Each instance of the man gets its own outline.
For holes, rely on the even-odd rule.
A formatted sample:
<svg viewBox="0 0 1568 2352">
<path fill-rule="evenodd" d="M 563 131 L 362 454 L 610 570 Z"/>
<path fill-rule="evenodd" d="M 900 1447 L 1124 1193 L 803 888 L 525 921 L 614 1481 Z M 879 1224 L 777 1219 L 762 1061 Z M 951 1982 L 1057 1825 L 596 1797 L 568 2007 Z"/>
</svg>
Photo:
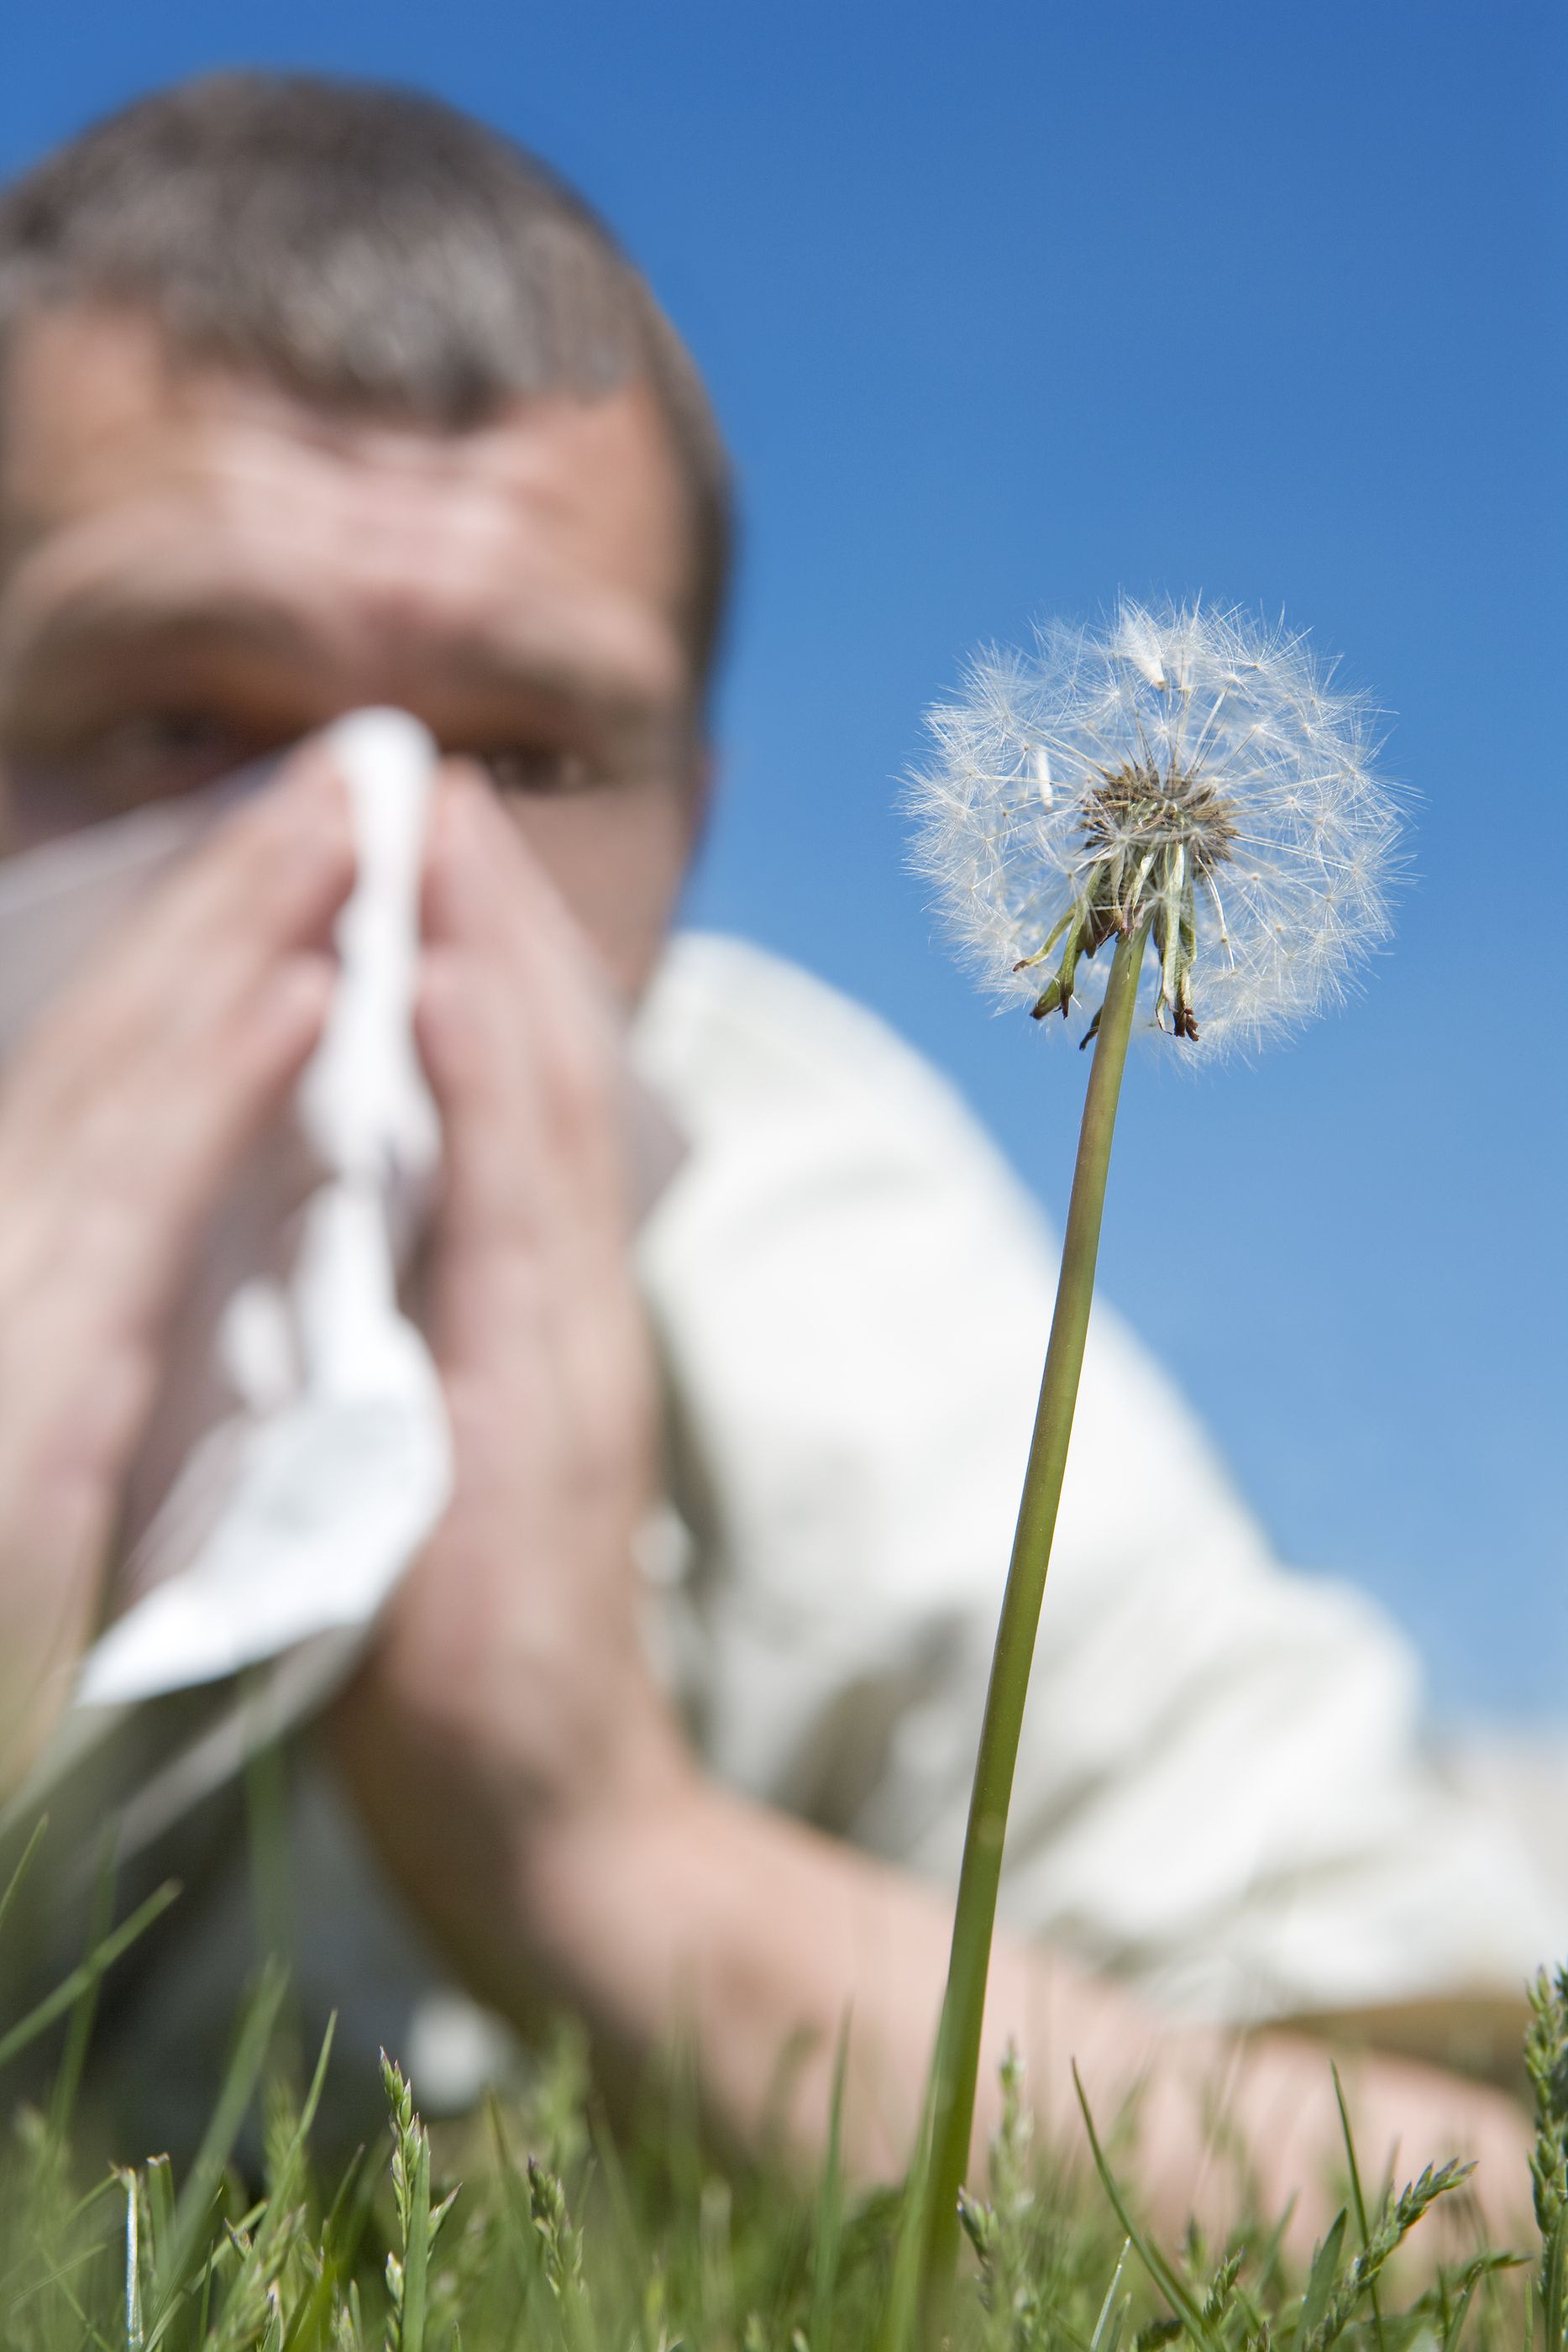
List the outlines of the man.
<svg viewBox="0 0 1568 2352">
<path fill-rule="evenodd" d="M 709 788 L 702 698 L 721 605 L 728 524 L 723 452 L 691 366 L 642 284 L 576 200 L 502 142 L 420 99 L 241 76 L 166 92 L 87 135 L 13 188 L 1 214 L 0 744 L 12 850 L 184 790 L 290 745 L 279 774 L 164 880 L 15 1057 L 0 1103 L 0 1652 L 12 1778 L 57 1727 L 87 1639 L 196 1234 L 278 1112 L 322 1027 L 352 856 L 341 792 L 317 731 L 353 707 L 396 702 L 425 721 L 446 751 L 428 848 L 417 1040 L 444 1121 L 444 1183 L 421 1287 L 455 1439 L 455 1499 L 299 1769 L 300 1965 L 308 1990 L 348 2004 L 349 2073 L 381 2031 L 422 2048 L 406 1987 L 434 1964 L 504 2018 L 567 2003 L 624 2074 L 688 2020 L 716 2124 L 754 2136 L 791 2050 L 787 2125 L 803 2148 L 821 2143 L 840 2021 L 852 2019 L 848 2134 L 862 2170 L 893 2170 L 907 2150 L 946 1963 L 950 1881 L 1051 1283 L 1030 1213 L 939 1085 L 872 1023 L 801 976 L 727 942 L 664 943 Z M 1160 1381 L 1108 1317 L 1093 1339 L 1015 1819 L 1010 1918 L 996 1957 L 987 2066 L 1016 2035 L 1049 2129 L 1073 2134 L 1070 2058 L 1108 2114 L 1143 2080 L 1145 2187 L 1168 2218 L 1227 2198 L 1204 2118 L 1218 2073 L 1269 2199 L 1311 2185 L 1338 2138 L 1326 2065 L 1286 2034 L 1230 2045 L 1210 2022 L 1515 1984 L 1538 1931 L 1527 1874 L 1418 1761 L 1397 1647 L 1350 1598 L 1282 1579 Z M 145 1864 L 180 1868 L 188 1894 L 108 1992 L 104 2048 L 172 2082 L 240 1977 L 246 1914 L 232 1806 L 182 1825 Z M 1369 2158 L 1477 2149 L 1500 2214 L 1523 2197 L 1518 2120 L 1503 2100 L 1420 2067 L 1374 2063 L 1357 2084 Z M 630 1242 L 618 1032 L 605 982 L 690 1151 L 635 1244 Z"/>
</svg>

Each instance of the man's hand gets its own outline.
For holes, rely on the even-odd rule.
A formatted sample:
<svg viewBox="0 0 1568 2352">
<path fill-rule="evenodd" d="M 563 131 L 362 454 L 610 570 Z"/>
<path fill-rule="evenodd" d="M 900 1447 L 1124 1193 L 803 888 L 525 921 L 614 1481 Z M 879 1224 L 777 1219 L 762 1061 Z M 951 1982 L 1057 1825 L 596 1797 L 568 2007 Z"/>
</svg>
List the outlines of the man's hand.
<svg viewBox="0 0 1568 2352">
<path fill-rule="evenodd" d="M 335 1748 L 383 1859 L 471 1981 L 514 2011 L 530 1990 L 579 1991 L 551 1954 L 549 1917 L 523 1892 L 546 1852 L 580 1845 L 685 1785 L 692 1769 L 641 1653 L 634 1539 L 655 1491 L 655 1384 L 632 1276 L 619 1046 L 604 980 L 489 785 L 455 761 L 444 773 L 433 817 L 424 908 L 426 951 L 417 1019 L 419 1043 L 444 1122 L 444 1188 L 430 1253 L 423 1311 L 452 1418 L 455 1500 L 430 1546 L 392 1601 L 372 1657 L 334 1711 Z M 514 1923 L 497 1948 L 492 1931 L 504 1910 Z"/>
<path fill-rule="evenodd" d="M 1428 2272 L 1437 2261 L 1460 2263 L 1485 2243 L 1498 2249 L 1528 2247 L 1534 2237 L 1529 2155 L 1531 2135 L 1521 2108 L 1503 2093 L 1431 2064 L 1341 2044 L 1337 2057 L 1365 2196 L 1374 2207 L 1387 2179 L 1398 2189 L 1429 2165 L 1458 2157 L 1476 2166 L 1463 2190 L 1442 2199 L 1410 2246 L 1414 2268 Z M 1228 2124 L 1232 2178 L 1211 2134 L 1202 2191 L 1187 2184 L 1195 2201 L 1206 2195 L 1218 2221 L 1234 2201 L 1234 2171 L 1246 2168 L 1260 2210 L 1273 2217 L 1290 2213 L 1284 2242 L 1304 2264 L 1345 2196 L 1347 2169 L 1330 2063 L 1335 2045 L 1282 2032 L 1258 2035 L 1241 2047 L 1226 2072 L 1233 2092 Z"/>
<path fill-rule="evenodd" d="M 0 1096 L 0 1786 L 19 1780 L 62 1706 L 92 1624 L 124 1477 L 157 1390 L 164 1333 L 194 1235 L 247 1145 L 286 1097 L 319 1034 L 333 982 L 330 924 L 353 877 L 347 805 L 322 751 L 300 752 L 277 783 L 230 818 L 165 880 L 33 1032 L 8 1068 Z"/>
</svg>

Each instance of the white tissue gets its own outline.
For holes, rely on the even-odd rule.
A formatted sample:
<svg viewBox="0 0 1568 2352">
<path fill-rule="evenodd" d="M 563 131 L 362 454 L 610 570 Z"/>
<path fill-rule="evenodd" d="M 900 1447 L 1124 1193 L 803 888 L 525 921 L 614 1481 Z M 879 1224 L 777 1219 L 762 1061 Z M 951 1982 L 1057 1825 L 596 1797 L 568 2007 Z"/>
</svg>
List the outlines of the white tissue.
<svg viewBox="0 0 1568 2352">
<path fill-rule="evenodd" d="M 325 1036 L 300 1085 L 299 1120 L 327 1174 L 304 1207 L 295 1260 L 282 1279 L 254 1276 L 236 1289 L 222 1318 L 220 1348 L 247 1426 L 225 1424 L 196 1449 L 141 1542 L 148 1591 L 96 1643 L 80 1671 L 78 1704 L 110 1706 L 231 1674 L 328 1631 L 367 1623 L 434 1525 L 450 1493 L 450 1454 L 440 1388 L 423 1340 L 398 1307 L 391 1220 L 393 1192 L 430 1174 L 438 1147 L 434 1114 L 412 1047 L 410 1012 L 416 959 L 419 858 L 435 747 L 413 719 L 390 711 L 360 713 L 333 730 L 331 743 L 350 797 L 359 857 L 358 879 L 337 928 L 341 974 Z M 158 1551 L 195 1509 L 213 1520 L 192 1557 L 175 1574 L 159 1578 Z M 214 1475 L 228 1489 L 213 1513 Z"/>
<path fill-rule="evenodd" d="M 329 738 L 351 799 L 360 873 L 336 931 L 341 972 L 326 1034 L 299 1086 L 298 1118 L 327 1174 L 305 1204 L 294 1262 L 282 1277 L 252 1276 L 234 1292 L 222 1319 L 220 1345 L 247 1425 L 214 1433 L 193 1454 L 141 1541 L 151 1589 L 98 1641 L 81 1669 L 77 1698 L 84 1706 L 118 1705 L 237 1672 L 321 1633 L 368 1623 L 434 1526 L 450 1494 L 450 1448 L 440 1386 L 423 1339 L 397 1305 L 392 1204 L 431 1176 L 439 1146 L 434 1112 L 413 1049 L 410 1017 L 417 955 L 419 862 L 435 746 L 416 721 L 396 711 L 369 711 L 341 721 Z M 215 1435 L 227 1492 L 193 1557 L 174 1574 L 159 1579 L 156 1556 L 195 1507 L 210 1514 Z"/>
</svg>

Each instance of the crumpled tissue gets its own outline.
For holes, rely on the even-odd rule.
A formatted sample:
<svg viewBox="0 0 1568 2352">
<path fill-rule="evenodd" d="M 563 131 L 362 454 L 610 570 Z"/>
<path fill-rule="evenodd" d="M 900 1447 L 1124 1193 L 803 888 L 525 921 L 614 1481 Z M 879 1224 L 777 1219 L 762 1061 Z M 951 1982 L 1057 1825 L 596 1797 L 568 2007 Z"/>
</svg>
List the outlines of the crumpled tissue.
<svg viewBox="0 0 1568 2352">
<path fill-rule="evenodd" d="M 350 797 L 359 869 L 335 932 L 341 971 L 326 1028 L 286 1118 L 258 1150 L 195 1246 L 193 1271 L 170 1339 L 169 1370 L 128 1484 L 124 1531 L 109 1581 L 110 1622 L 82 1662 L 73 1710 L 52 1753 L 57 1771 L 130 1706 L 161 1694 L 269 1666 L 139 1799 L 141 1842 L 308 1707 L 348 1671 L 377 1612 L 444 1512 L 452 1479 L 447 1416 L 426 1341 L 399 1304 L 398 1276 L 427 1205 L 439 1161 L 439 1125 L 412 1038 L 422 845 L 437 750 L 425 730 L 405 713 L 388 709 L 353 713 L 328 736 Z M 263 788 L 271 764 L 181 801 L 163 802 L 25 854 L 0 868 L 0 1056 L 163 871 L 214 826 L 244 792 Z"/>
</svg>

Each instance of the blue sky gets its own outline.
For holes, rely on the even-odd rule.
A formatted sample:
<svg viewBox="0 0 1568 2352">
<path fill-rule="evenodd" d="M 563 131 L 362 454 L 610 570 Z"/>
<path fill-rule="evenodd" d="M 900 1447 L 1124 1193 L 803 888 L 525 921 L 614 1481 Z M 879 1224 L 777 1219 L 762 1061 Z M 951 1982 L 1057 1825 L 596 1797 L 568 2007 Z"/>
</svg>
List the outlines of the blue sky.
<svg viewBox="0 0 1568 2352">
<path fill-rule="evenodd" d="M 172 74 L 225 62 L 287 63 L 409 80 L 440 90 L 539 147 L 592 195 L 645 264 L 709 376 L 738 458 L 748 520 L 745 579 L 720 718 L 729 787 L 692 901 L 695 914 L 788 950 L 886 1013 L 954 1075 L 1049 1204 L 1063 1202 L 1082 1066 L 1028 1026 L 994 1018 L 946 961 L 903 857 L 894 781 L 918 749 L 919 715 L 978 640 L 1022 638 L 1034 614 L 1092 614 L 1124 587 L 1281 607 L 1390 713 L 1386 766 L 1418 790 L 1412 890 L 1364 1002 L 1264 1060 L 1185 1083 L 1145 1056 L 1131 1083 L 1114 1171 L 1103 1280 L 1189 1389 L 1289 1559 L 1364 1580 L 1415 1633 L 1446 1709 L 1563 1717 L 1568 1647 L 1564 1482 L 1563 754 L 1556 721 L 1568 630 L 1563 566 L 1564 18 L 1549 2 L 1338 0 L 855 5 L 853 0 L 571 0 L 571 5 L 75 0 L 68 10 L 13 12 L 0 95 L 0 165 L 14 169 L 90 115 Z"/>
</svg>

